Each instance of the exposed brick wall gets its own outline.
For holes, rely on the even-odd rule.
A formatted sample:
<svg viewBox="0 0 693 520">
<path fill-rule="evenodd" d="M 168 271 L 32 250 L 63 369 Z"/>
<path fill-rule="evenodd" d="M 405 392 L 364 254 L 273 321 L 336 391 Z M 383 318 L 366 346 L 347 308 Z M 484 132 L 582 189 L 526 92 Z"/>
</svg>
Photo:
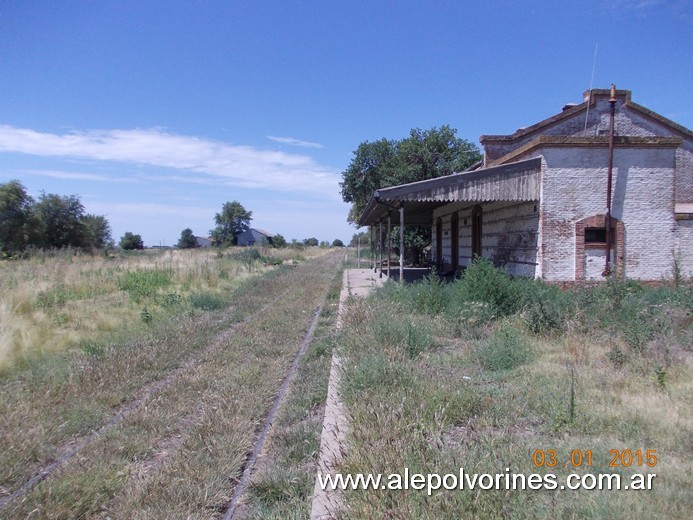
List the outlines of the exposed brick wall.
<svg viewBox="0 0 693 520">
<path fill-rule="evenodd" d="M 584 238 L 586 228 L 603 228 L 606 220 L 605 215 L 595 215 L 578 221 L 575 226 L 575 280 L 600 279 L 605 266 L 606 255 L 605 248 L 587 250 Z M 611 226 L 616 236 L 611 238 L 616 248 L 612 246 L 610 255 L 611 271 L 616 274 L 622 274 L 624 265 L 625 241 L 625 228 L 622 222 L 612 217 Z"/>
<path fill-rule="evenodd" d="M 658 279 L 670 272 L 671 251 L 675 246 L 675 226 L 673 200 L 673 185 L 675 161 L 675 149 L 647 149 L 617 148 L 614 155 L 612 202 L 612 216 L 624 224 L 623 268 L 625 276 L 647 280 Z M 594 149 L 556 149 L 544 148 L 542 152 L 547 164 L 543 177 L 542 193 L 543 277 L 548 280 L 573 280 L 585 256 L 576 256 L 576 224 L 585 218 L 605 214 L 608 150 Z"/>
<path fill-rule="evenodd" d="M 504 265 L 512 275 L 535 277 L 536 273 L 539 217 L 539 206 L 538 202 L 505 202 L 481 203 L 482 213 L 482 256 L 491 260 L 498 265 Z M 456 212 L 459 218 L 459 266 L 469 266 L 472 260 L 472 247 L 471 220 L 472 210 L 476 203 L 452 203 L 434 211 L 434 223 L 438 216 L 442 218 L 444 231 L 443 244 L 443 255 L 446 268 L 450 268 L 450 229 L 451 215 Z M 433 249 L 435 254 L 435 243 Z"/>
<path fill-rule="evenodd" d="M 684 129 L 667 123 L 657 116 L 629 101 L 624 91 L 619 91 L 615 114 L 615 136 L 648 137 L 673 137 L 684 140 L 681 145 L 642 146 L 630 144 L 617 145 L 614 151 L 612 213 L 617 225 L 616 264 L 626 277 L 647 280 L 658 280 L 671 276 L 674 254 L 678 256 L 684 275 L 693 276 L 693 220 L 675 220 L 675 204 L 693 203 L 693 141 Z M 526 250 L 509 258 L 536 261 L 537 268 L 516 270 L 552 281 L 581 280 L 600 277 L 605 262 L 604 250 L 584 249 L 584 224 L 602 215 L 601 228 L 606 208 L 608 145 L 563 147 L 546 144 L 512 157 L 513 161 L 542 156 L 541 200 L 536 222 L 529 219 L 524 230 L 514 214 L 502 203 L 484 204 L 484 238 L 484 256 L 490 258 L 507 255 L 507 249 L 515 246 L 516 237 L 531 228 L 536 230 L 536 245 L 533 258 Z M 610 124 L 610 109 L 607 90 L 598 94 L 587 112 L 583 108 L 571 109 L 539 126 L 515 134 L 511 140 L 501 136 L 484 141 L 486 162 L 496 160 L 534 140 L 539 136 L 608 137 Z M 460 262 L 464 265 L 471 255 L 471 233 L 463 223 L 465 218 L 469 220 L 472 204 L 456 206 L 460 219 Z"/>
</svg>

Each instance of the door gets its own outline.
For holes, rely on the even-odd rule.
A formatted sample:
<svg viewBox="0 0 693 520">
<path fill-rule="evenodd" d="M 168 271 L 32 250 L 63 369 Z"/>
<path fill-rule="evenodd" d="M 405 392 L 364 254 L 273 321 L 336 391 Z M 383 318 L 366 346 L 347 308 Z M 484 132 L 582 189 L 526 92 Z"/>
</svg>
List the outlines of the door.
<svg viewBox="0 0 693 520">
<path fill-rule="evenodd" d="M 472 237 L 472 260 L 477 257 L 482 257 L 482 208 L 478 205 L 473 208 L 471 220 L 472 227 L 471 231 Z"/>
</svg>

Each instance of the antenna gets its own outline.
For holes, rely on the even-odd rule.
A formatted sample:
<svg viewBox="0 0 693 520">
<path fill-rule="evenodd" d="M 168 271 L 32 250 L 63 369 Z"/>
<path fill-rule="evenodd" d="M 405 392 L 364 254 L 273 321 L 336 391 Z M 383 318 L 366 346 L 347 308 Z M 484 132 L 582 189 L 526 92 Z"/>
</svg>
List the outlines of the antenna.
<svg viewBox="0 0 693 520">
<path fill-rule="evenodd" d="M 590 84 L 588 102 L 585 121 L 584 129 L 585 133 L 587 129 L 589 110 L 591 98 L 591 94 L 593 87 L 594 76 L 596 67 L 597 54 L 598 48 L 598 43 L 595 43 L 595 48 L 593 60 L 593 65 Z"/>
</svg>

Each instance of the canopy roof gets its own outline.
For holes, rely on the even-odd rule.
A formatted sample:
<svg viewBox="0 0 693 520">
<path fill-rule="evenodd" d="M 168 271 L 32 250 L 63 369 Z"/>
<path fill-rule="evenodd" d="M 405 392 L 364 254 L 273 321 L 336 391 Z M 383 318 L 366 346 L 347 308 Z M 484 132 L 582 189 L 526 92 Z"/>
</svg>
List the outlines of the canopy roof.
<svg viewBox="0 0 693 520">
<path fill-rule="evenodd" d="M 459 173 L 433 179 L 384 188 L 375 191 L 359 221 L 359 226 L 374 225 L 387 216 L 388 212 L 399 209 L 400 204 L 404 204 L 404 225 L 431 224 L 433 210 L 449 203 L 462 201 L 477 202 L 504 201 L 526 201 L 539 200 L 540 190 L 541 157 L 530 159 L 494 167 Z"/>
</svg>

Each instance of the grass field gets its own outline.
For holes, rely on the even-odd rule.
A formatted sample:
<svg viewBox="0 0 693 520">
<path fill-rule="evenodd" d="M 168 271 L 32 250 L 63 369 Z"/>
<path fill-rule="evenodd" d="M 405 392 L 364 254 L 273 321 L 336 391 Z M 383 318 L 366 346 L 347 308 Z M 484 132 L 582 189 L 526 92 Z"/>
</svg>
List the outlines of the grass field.
<svg viewBox="0 0 693 520">
<path fill-rule="evenodd" d="M 65 460 L 50 476 L 4 506 L 1 517 L 75 518 L 80 517 L 127 518 L 213 518 L 224 510 L 261 423 L 319 304 L 325 304 L 318 337 L 324 336 L 333 312 L 329 302 L 340 273 L 343 250 L 310 252 L 296 263 L 257 270 L 241 264 L 235 284 L 217 308 L 205 309 L 192 306 L 187 295 L 203 289 L 192 286 L 188 294 L 176 283 L 143 298 L 159 298 L 173 288 L 180 289 L 186 311 L 166 318 L 158 306 L 152 305 L 153 320 L 145 324 L 136 313 L 137 328 L 91 342 L 91 348 L 74 348 L 37 355 L 6 370 L 0 382 L 0 443 L 4 447 L 0 455 L 0 500 L 22 489 L 26 482 L 55 461 Z M 320 381 L 313 381 L 311 394 L 300 395 L 293 415 L 306 413 L 317 421 L 324 396 L 320 396 Z M 306 352 L 306 363 L 329 363 L 329 353 L 319 341 Z M 131 301 L 129 293 L 125 304 L 137 309 L 149 300 Z M 236 262 L 211 256 L 208 262 Z M 309 504 L 304 496 L 303 512 Z"/>
<path fill-rule="evenodd" d="M 478 264 L 455 284 L 442 284 L 434 277 L 414 286 L 387 285 L 365 301 L 351 300 L 342 331 L 334 331 L 344 251 L 315 249 L 279 255 L 274 251 L 179 252 L 108 259 L 84 257 L 43 258 L 1 265 L 7 307 L 43 332 L 31 333 L 47 340 L 42 348 L 16 346 L 0 377 L 0 518 L 216 518 L 223 514 L 277 392 L 319 305 L 323 305 L 314 339 L 308 346 L 268 435 L 237 518 L 309 518 L 331 354 L 335 347 L 346 357 L 342 394 L 351 415 L 344 473 L 457 473 L 462 466 L 467 473 L 580 473 L 657 474 L 652 491 L 440 491 L 349 491 L 342 518 L 687 518 L 691 480 L 693 285 L 653 288 L 616 280 L 602 286 L 565 291 L 535 281 L 512 280 L 486 263 Z M 66 342 L 50 346 L 50 324 L 63 314 L 94 312 L 86 323 L 113 318 L 112 328 L 77 326 L 73 318 L 54 329 Z M 630 449 L 634 460 L 612 468 L 613 450 L 623 459 Z M 50 476 L 28 487 L 27 482 L 48 468 Z M 553 449 L 559 465 L 548 466 Z"/>
<path fill-rule="evenodd" d="M 184 250 L 150 251 L 102 257 L 62 252 L 52 255 L 38 254 L 28 260 L 0 262 L 0 370 L 44 354 L 71 348 L 91 348 L 90 343 L 102 341 L 110 333 L 134 329 L 145 330 L 152 322 L 192 310 L 208 310 L 224 306 L 233 290 L 243 281 L 294 257 L 303 258 L 321 254 L 318 248 L 298 252 L 290 249 L 264 250 L 238 248 L 223 250 Z"/>
<path fill-rule="evenodd" d="M 614 281 L 598 287 L 562 291 L 539 282 L 510 279 L 487 264 L 478 264 L 455 284 L 441 285 L 435 278 L 404 289 L 391 283 L 364 302 L 353 301 L 338 342 L 346 358 L 343 394 L 350 412 L 350 435 L 342 471 L 350 473 L 414 474 L 485 473 L 556 474 L 560 483 L 571 473 L 617 473 L 628 479 L 633 473 L 656 474 L 652 491 L 487 490 L 443 491 L 392 490 L 348 491 L 343 518 L 689 518 L 692 475 L 691 441 L 693 407 L 691 347 L 693 343 L 693 286 L 650 288 L 634 282 Z M 547 466 L 554 453 L 557 465 Z"/>
</svg>

